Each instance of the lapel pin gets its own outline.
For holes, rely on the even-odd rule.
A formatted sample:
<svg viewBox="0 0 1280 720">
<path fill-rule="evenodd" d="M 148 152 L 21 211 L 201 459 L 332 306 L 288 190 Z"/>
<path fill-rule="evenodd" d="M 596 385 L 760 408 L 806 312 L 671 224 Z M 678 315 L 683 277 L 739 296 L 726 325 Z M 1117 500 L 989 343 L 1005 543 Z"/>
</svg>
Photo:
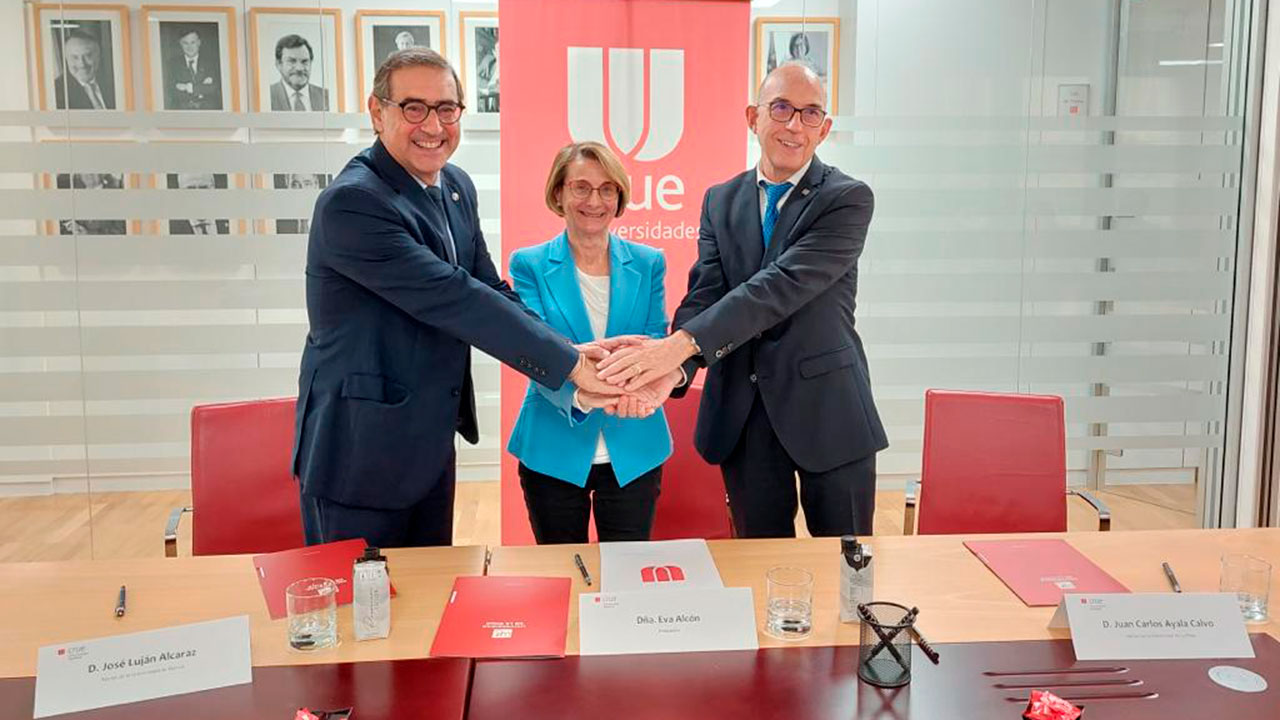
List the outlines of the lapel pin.
<svg viewBox="0 0 1280 720">
<path fill-rule="evenodd" d="M 809 188 L 805 188 L 801 190 L 801 194 L 802 196 L 806 196 L 809 194 L 810 190 Z"/>
<path fill-rule="evenodd" d="M 457 193 L 456 191 L 452 193 L 451 197 L 454 202 L 458 202 L 460 197 L 458 191 Z"/>
</svg>

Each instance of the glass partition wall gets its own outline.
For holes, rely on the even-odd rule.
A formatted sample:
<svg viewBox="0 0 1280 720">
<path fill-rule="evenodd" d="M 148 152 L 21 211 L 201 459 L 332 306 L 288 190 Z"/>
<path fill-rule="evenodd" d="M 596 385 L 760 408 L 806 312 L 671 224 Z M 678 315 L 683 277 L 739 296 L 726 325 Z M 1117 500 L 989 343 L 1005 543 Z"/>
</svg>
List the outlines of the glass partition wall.
<svg viewBox="0 0 1280 720">
<path fill-rule="evenodd" d="M 1247 172 L 1250 63 L 1257 57 L 1254 2 L 1239 0 L 758 0 L 752 3 L 752 58 L 744 58 L 744 79 L 792 58 L 808 62 L 827 82 L 836 127 L 819 156 L 874 187 L 878 207 L 860 269 L 859 316 L 877 399 L 893 445 L 880 459 L 881 489 L 893 489 L 918 472 L 924 390 L 932 387 L 1060 394 L 1067 402 L 1069 481 L 1185 514 L 1188 524 L 1217 525 L 1233 469 L 1227 457 L 1237 294 L 1247 275 Z M 7 4 L 0 13 L 6 94 L 0 98 L 0 538 L 0 562 L 157 555 L 168 510 L 189 503 L 189 411 L 194 404 L 293 395 L 306 324 L 302 270 L 311 208 L 318 191 L 373 138 L 362 110 L 375 66 L 405 31 L 450 57 L 476 93 L 455 160 L 476 179 L 484 233 L 496 258 L 500 252 L 496 2 L 322 0 L 321 1 Z M 459 445 L 460 481 L 496 481 L 500 449 L 497 363 L 476 356 L 482 442 Z M 306 45 L 309 93 L 300 112 L 272 92 Z"/>
</svg>

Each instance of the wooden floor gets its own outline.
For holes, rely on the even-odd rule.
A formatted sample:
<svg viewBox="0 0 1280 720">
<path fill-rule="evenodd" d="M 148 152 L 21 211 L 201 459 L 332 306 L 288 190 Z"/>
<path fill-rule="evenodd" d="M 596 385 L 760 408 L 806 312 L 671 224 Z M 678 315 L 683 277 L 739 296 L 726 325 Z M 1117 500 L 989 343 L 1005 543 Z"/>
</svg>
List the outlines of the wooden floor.
<svg viewBox="0 0 1280 720">
<path fill-rule="evenodd" d="M 107 492 L 92 496 L 92 508 L 85 495 L 62 495 L 0 499 L 0 562 L 15 562 L 107 558 L 154 557 L 163 556 L 163 530 L 170 508 L 190 504 L 188 491 Z M 1118 487 L 1098 494 L 1113 512 L 1113 531 L 1144 529 L 1170 529 L 1195 527 L 1196 485 L 1135 485 Z M 455 509 L 455 544 L 500 544 L 499 486 L 497 482 L 465 482 L 458 485 Z M 902 534 L 903 492 L 877 492 L 876 534 Z M 1074 498 L 1069 504 L 1069 525 L 1072 530 L 1096 529 L 1096 514 L 1082 501 Z M 186 517 L 180 529 L 180 555 L 190 553 L 190 516 Z M 797 518 L 798 535 L 805 536 L 803 518 Z"/>
</svg>

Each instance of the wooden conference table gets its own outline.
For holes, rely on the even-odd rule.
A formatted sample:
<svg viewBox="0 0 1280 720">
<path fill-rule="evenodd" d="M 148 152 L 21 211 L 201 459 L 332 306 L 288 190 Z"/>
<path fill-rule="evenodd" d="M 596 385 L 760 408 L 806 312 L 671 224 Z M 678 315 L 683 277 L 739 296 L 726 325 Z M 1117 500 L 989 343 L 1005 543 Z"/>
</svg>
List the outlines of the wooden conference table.
<svg viewBox="0 0 1280 720">
<path fill-rule="evenodd" d="M 764 617 L 764 572 L 775 564 L 805 566 L 815 573 L 814 631 L 805 642 L 785 643 L 760 634 L 760 653 L 704 653 L 642 657 L 578 658 L 577 594 L 587 590 L 571 559 L 578 551 L 599 582 L 598 546 L 493 547 L 488 574 L 565 576 L 573 580 L 566 659 L 555 661 L 478 662 L 469 685 L 470 661 L 424 660 L 455 576 L 484 573 L 484 547 L 387 550 L 397 595 L 393 603 L 393 632 L 387 640 L 356 643 L 351 638 L 349 607 L 339 609 L 340 647 L 308 655 L 287 649 L 283 620 L 269 620 L 249 556 L 0 565 L 0 679 L 0 707 L 0 719 L 30 716 L 31 681 L 39 646 L 243 614 L 250 615 L 255 684 L 83 714 L 87 717 L 173 717 L 198 705 L 201 711 L 184 717 L 247 717 L 242 708 L 280 707 L 268 717 L 292 717 L 283 711 L 301 704 L 324 707 L 355 703 L 359 720 L 391 716 L 391 706 L 430 708 L 430 717 L 462 717 L 470 690 L 469 717 L 537 717 L 531 686 L 551 695 L 546 711 L 591 707 L 618 717 L 675 717 L 659 697 L 666 681 L 679 682 L 684 694 L 667 692 L 669 702 L 688 703 L 690 688 L 710 692 L 698 715 L 708 717 L 734 710 L 725 689 L 746 692 L 747 716 L 772 716 L 750 697 L 767 697 L 786 716 L 803 717 L 805 711 L 872 717 L 929 717 L 934 710 L 923 694 L 925 679 L 942 688 L 948 680 L 917 655 L 915 693 L 887 698 L 852 681 L 858 626 L 840 624 L 837 617 L 838 541 L 834 539 L 710 541 L 709 546 L 726 586 L 752 586 L 759 621 Z M 1027 608 L 962 545 L 963 536 L 886 536 L 869 539 L 875 549 L 875 596 L 920 607 L 919 627 L 944 655 L 943 669 L 995 654 L 1013 658 L 1011 647 L 1030 653 L 1023 662 L 1070 662 L 1066 632 L 1046 628 L 1052 608 Z M 1187 592 L 1217 590 L 1220 555 L 1247 551 L 1280 567 L 1280 529 L 1043 533 L 1031 537 L 1062 537 L 1135 592 L 1169 590 L 1159 563 L 1169 561 Z M 117 620 L 112 613 L 119 584 L 129 586 L 129 614 Z M 1250 626 L 1250 631 L 1280 638 L 1280 624 L 1269 622 Z M 1263 696 L 1280 709 L 1280 674 Z M 636 674 L 647 667 L 660 685 L 637 684 Z M 1268 639 L 1259 652 L 1270 662 L 1274 644 Z M 645 688 L 646 702 L 636 703 L 635 688 Z M 1099 704 L 1090 715 L 1107 717 Z M 613 679 L 617 692 L 599 684 Z"/>
</svg>

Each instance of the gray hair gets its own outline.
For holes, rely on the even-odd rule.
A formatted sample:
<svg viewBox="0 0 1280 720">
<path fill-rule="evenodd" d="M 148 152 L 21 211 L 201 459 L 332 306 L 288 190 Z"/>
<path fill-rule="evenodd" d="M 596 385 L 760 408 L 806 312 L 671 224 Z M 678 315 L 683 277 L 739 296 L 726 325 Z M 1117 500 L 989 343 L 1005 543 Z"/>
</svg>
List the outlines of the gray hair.
<svg viewBox="0 0 1280 720">
<path fill-rule="evenodd" d="M 432 67 L 448 71 L 452 77 L 459 102 L 461 103 L 461 85 L 456 71 L 446 58 L 434 50 L 424 47 L 413 47 L 391 53 L 379 67 L 375 75 L 372 91 L 373 95 L 381 99 L 390 99 L 390 77 L 395 70 L 411 67 Z"/>
</svg>

